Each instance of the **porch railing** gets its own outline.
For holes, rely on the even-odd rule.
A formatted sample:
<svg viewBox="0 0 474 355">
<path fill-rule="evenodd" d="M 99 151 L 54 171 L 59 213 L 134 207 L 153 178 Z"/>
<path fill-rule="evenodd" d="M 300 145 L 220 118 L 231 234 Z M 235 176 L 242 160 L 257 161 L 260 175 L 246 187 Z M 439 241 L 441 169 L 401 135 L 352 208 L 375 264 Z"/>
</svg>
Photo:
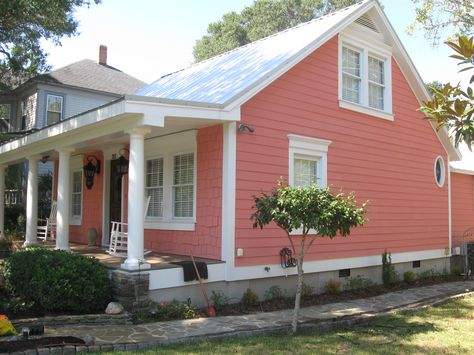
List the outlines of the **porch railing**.
<svg viewBox="0 0 474 355">
<path fill-rule="evenodd" d="M 22 204 L 22 191 L 20 190 L 12 189 L 10 190 L 5 190 L 5 205 L 9 206 Z"/>
</svg>

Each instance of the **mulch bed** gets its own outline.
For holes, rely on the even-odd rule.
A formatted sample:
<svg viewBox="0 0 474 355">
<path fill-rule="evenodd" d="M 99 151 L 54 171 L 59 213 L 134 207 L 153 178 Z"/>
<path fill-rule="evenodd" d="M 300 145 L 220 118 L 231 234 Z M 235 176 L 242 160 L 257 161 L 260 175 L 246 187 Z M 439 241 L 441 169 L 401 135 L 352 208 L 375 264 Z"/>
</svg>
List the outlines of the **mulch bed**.
<svg viewBox="0 0 474 355">
<path fill-rule="evenodd" d="M 56 347 L 68 345 L 83 345 L 85 344 L 84 340 L 75 337 L 69 336 L 62 336 L 60 337 L 46 337 L 35 339 L 8 341 L 4 341 L 0 342 L 0 353 L 8 353 L 33 349 L 44 347 Z"/>
<path fill-rule="evenodd" d="M 367 288 L 355 290 L 348 290 L 333 294 L 327 293 L 310 295 L 312 296 L 302 297 L 301 302 L 301 307 L 306 307 L 331 303 L 341 302 L 363 298 L 371 297 L 400 290 L 433 285 L 446 282 L 463 281 L 466 277 L 449 275 L 450 276 L 434 276 L 417 280 L 413 283 L 409 284 L 402 282 L 397 283 L 388 288 L 381 285 L 374 285 Z M 241 303 L 229 304 L 217 309 L 217 316 L 253 314 L 263 312 L 268 312 L 294 308 L 294 297 L 282 298 L 262 301 L 255 305 L 249 306 L 245 306 Z M 206 316 L 203 309 L 200 316 Z"/>
</svg>

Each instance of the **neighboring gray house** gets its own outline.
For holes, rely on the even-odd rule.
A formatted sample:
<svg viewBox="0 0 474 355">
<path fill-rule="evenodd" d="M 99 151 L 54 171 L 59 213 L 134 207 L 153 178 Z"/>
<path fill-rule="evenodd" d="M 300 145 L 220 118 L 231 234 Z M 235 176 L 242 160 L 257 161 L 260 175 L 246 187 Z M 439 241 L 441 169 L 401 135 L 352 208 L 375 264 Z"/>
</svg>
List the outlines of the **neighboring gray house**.
<svg viewBox="0 0 474 355">
<path fill-rule="evenodd" d="M 113 101 L 127 94 L 132 94 L 147 84 L 107 64 L 107 47 L 100 45 L 98 62 L 87 59 L 82 60 L 53 71 L 33 77 L 12 90 L 0 92 L 0 140 L 5 141 L 59 122 L 65 119 Z M 52 171 L 52 161 L 40 165 L 40 175 Z"/>
<path fill-rule="evenodd" d="M 83 112 L 117 99 L 125 94 L 132 94 L 146 84 L 145 83 L 117 69 L 107 65 L 107 47 L 100 46 L 98 62 L 87 59 L 76 62 L 62 68 L 34 77 L 12 90 L 0 95 L 0 131 L 5 132 L 18 133 L 42 128 Z"/>
</svg>

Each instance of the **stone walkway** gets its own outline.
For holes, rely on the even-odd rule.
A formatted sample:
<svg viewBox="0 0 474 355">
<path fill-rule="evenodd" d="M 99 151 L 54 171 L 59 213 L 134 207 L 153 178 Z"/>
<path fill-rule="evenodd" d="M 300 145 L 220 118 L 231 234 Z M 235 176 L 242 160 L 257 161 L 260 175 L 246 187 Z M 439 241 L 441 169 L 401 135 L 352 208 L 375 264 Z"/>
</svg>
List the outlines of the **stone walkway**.
<svg viewBox="0 0 474 355">
<path fill-rule="evenodd" d="M 46 327 L 45 336 L 69 335 L 89 339 L 91 345 L 79 347 L 66 347 L 64 352 L 107 351 L 114 351 L 151 348 L 166 344 L 187 341 L 197 339 L 206 339 L 229 336 L 240 336 L 256 334 L 267 334 L 277 332 L 285 332 L 290 329 L 292 310 L 279 311 L 240 316 L 231 316 L 151 323 L 138 325 L 74 325 L 50 326 Z M 304 308 L 301 310 L 300 327 L 306 327 L 321 330 L 330 330 L 337 326 L 348 326 L 390 311 L 415 308 L 440 302 L 456 295 L 461 295 L 474 291 L 474 281 L 462 281 L 404 290 L 368 298 Z M 38 354 L 49 353 L 49 349 L 39 349 Z"/>
</svg>

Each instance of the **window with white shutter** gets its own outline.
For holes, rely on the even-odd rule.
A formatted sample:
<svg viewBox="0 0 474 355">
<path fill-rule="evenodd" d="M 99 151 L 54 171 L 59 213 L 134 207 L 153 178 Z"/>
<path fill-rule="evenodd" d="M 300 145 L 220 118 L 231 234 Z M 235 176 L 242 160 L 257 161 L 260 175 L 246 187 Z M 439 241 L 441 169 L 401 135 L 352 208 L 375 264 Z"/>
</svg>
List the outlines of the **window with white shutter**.
<svg viewBox="0 0 474 355">
<path fill-rule="evenodd" d="M 164 170 L 163 158 L 155 159 L 147 160 L 146 165 L 146 197 L 150 196 L 150 201 L 147 213 L 147 217 L 163 217 L 163 192 Z"/>
<path fill-rule="evenodd" d="M 194 187 L 194 154 L 191 153 L 174 156 L 173 181 L 173 216 L 178 218 L 189 217 L 193 217 Z"/>
</svg>

